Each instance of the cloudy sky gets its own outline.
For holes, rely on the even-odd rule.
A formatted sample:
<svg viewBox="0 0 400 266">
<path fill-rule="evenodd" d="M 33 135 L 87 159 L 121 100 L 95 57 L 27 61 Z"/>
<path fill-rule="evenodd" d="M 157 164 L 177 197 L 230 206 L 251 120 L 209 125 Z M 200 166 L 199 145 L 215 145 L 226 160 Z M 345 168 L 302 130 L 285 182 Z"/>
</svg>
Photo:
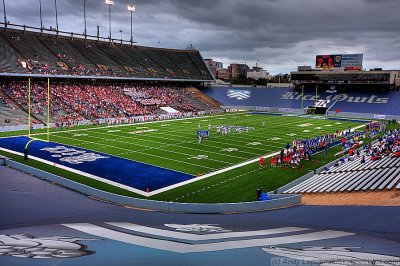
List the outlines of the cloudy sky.
<svg viewBox="0 0 400 266">
<path fill-rule="evenodd" d="M 185 48 L 191 43 L 200 50 L 204 58 L 213 58 L 226 64 L 245 62 L 252 67 L 258 59 L 261 66 L 273 73 L 285 73 L 295 70 L 298 65 L 315 65 L 315 54 L 364 53 L 364 68 L 382 67 L 386 69 L 400 69 L 400 0 L 115 0 L 115 6 L 111 8 L 112 20 L 112 37 L 120 38 L 120 29 L 125 40 L 130 40 L 130 14 L 127 9 L 128 4 L 133 3 L 137 7 L 133 17 L 134 40 L 141 45 L 175 48 Z M 60 31 L 83 33 L 84 29 L 83 16 L 83 0 L 57 0 Z M 5 0 L 8 20 L 12 23 L 40 26 L 39 11 L 39 0 Z M 96 35 L 96 26 L 100 25 L 100 35 L 107 37 L 109 32 L 108 19 L 108 9 L 103 0 L 86 0 L 88 34 Z M 43 25 L 47 28 L 56 26 L 54 0 L 42 0 Z"/>
</svg>

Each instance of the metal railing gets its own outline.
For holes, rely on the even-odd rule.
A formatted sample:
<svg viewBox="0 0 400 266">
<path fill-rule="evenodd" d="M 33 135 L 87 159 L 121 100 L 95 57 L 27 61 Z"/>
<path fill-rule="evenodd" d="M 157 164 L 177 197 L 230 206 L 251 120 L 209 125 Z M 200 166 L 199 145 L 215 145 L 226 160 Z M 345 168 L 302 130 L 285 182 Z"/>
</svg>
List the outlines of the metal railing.
<svg viewBox="0 0 400 266">
<path fill-rule="evenodd" d="M 82 34 L 71 32 L 61 31 L 51 27 L 47 28 L 34 27 L 25 25 L 21 25 L 9 23 L 0 22 L 0 28 L 5 31 L 12 30 L 23 31 L 24 33 L 28 31 L 29 32 L 33 32 L 38 33 L 45 36 L 66 37 L 73 39 L 92 40 L 100 42 L 104 42 L 116 44 L 125 44 L 129 45 L 136 44 L 137 42 L 129 40 L 118 39 L 106 37 L 103 37 L 98 34 L 97 36 L 92 35 Z"/>
</svg>

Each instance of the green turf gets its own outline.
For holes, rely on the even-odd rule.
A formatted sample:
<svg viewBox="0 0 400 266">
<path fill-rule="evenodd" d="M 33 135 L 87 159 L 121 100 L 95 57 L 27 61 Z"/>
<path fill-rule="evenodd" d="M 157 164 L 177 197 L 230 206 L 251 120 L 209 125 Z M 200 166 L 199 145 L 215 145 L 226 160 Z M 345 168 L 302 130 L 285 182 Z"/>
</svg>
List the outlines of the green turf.
<svg viewBox="0 0 400 266">
<path fill-rule="evenodd" d="M 194 175 L 210 173 L 220 169 L 235 165 L 245 161 L 278 151 L 288 143 L 292 143 L 294 136 L 298 139 L 312 136 L 321 135 L 324 129 L 328 134 L 339 129 L 344 130 L 362 125 L 358 122 L 338 121 L 287 116 L 277 116 L 243 113 L 235 113 L 213 116 L 160 122 L 106 127 L 102 126 L 52 130 L 50 141 L 93 150 L 178 171 Z M 258 170 L 258 162 L 233 170 L 153 196 L 151 199 L 185 202 L 226 202 L 249 201 L 254 200 L 254 191 L 261 185 L 268 191 L 276 189 L 285 184 L 333 159 L 333 149 L 326 160 L 319 155 L 309 162 L 302 161 L 300 169 L 284 168 Z M 134 193 L 123 193 L 99 182 L 95 182 L 62 172 L 63 176 L 108 191 L 131 196 Z M 215 127 L 220 125 L 250 127 L 249 132 L 236 133 L 232 131 L 228 136 L 217 135 Z M 197 144 L 196 131 L 200 129 L 207 129 L 210 124 L 212 128 L 209 140 L 205 140 L 201 144 Z M 46 139 L 46 135 L 39 132 L 35 137 Z M 197 159 L 200 154 L 203 159 Z M 299 125 L 311 124 L 307 126 Z"/>
</svg>

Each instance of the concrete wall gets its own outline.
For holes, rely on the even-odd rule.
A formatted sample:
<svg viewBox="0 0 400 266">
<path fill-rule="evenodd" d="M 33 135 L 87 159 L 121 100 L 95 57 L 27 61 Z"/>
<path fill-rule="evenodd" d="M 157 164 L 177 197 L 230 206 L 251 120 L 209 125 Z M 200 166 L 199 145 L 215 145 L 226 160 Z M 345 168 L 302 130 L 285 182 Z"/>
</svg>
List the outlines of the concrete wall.
<svg viewBox="0 0 400 266">
<path fill-rule="evenodd" d="M 270 112 L 285 113 L 304 114 L 304 110 L 300 109 L 284 108 L 271 107 L 251 106 L 221 106 L 221 109 L 228 110 L 226 109 L 241 110 L 247 110 L 265 112 Z"/>
<path fill-rule="evenodd" d="M 326 114 L 326 116 L 333 117 L 337 116 L 338 117 L 350 118 L 357 119 L 369 119 L 374 120 L 372 119 L 378 120 L 381 118 L 378 118 L 376 114 L 364 113 L 359 113 L 345 112 L 341 112 L 338 114 L 334 111 L 328 111 Z M 390 120 L 395 119 L 398 121 L 400 121 L 400 114 L 398 115 L 384 115 L 384 119 L 386 120 Z"/>
<path fill-rule="evenodd" d="M 272 200 L 263 201 L 236 203 L 205 204 L 166 202 L 133 198 L 114 194 L 95 189 L 67 179 L 24 165 L 8 159 L 5 159 L 5 164 L 11 167 L 36 176 L 87 195 L 118 204 L 131 206 L 139 208 L 147 209 L 170 212 L 195 213 L 228 213 L 253 212 L 271 209 L 282 208 L 300 204 L 301 202 L 301 195 L 291 195 L 269 194 L 267 195 Z"/>
</svg>

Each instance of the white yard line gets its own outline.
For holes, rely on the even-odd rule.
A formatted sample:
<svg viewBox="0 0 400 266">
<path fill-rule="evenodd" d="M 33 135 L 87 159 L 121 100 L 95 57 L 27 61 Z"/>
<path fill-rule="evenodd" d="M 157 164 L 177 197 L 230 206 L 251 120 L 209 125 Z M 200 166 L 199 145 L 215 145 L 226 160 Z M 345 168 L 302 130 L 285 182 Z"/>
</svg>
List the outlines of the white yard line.
<svg viewBox="0 0 400 266">
<path fill-rule="evenodd" d="M 149 197 L 169 190 L 177 188 L 181 186 L 189 184 L 204 179 L 223 173 L 251 164 L 256 162 L 260 160 L 260 158 L 256 158 L 256 159 L 249 160 L 239 164 L 227 167 L 205 175 L 193 178 L 189 180 L 179 183 L 166 187 L 153 191 L 148 193 Z M 267 159 L 280 154 L 280 152 L 276 152 L 274 153 L 269 154 L 259 157 L 262 157 Z"/>
<path fill-rule="evenodd" d="M 128 142 L 115 140 L 107 138 L 103 138 L 94 136 L 86 136 L 88 137 L 102 140 L 102 143 L 89 141 L 81 140 L 77 140 L 73 138 L 58 135 L 57 137 L 62 138 L 73 140 L 75 141 L 86 142 L 100 146 L 105 146 L 112 147 L 118 149 L 125 150 L 131 152 L 139 152 L 141 151 L 132 150 L 112 145 L 107 145 L 103 143 L 106 142 L 115 142 L 125 144 L 131 144 Z M 183 156 L 185 156 L 192 157 L 197 155 L 178 152 L 164 149 L 156 147 L 148 146 L 135 143 L 134 145 L 147 148 L 147 150 L 153 149 L 176 154 Z M 232 162 L 228 162 L 220 160 L 208 158 L 205 160 L 213 161 L 229 165 Z M 141 153 L 148 155 L 152 155 L 147 153 L 146 153 Z"/>
<path fill-rule="evenodd" d="M 167 143 L 153 140 L 138 138 L 137 138 L 130 136 L 122 136 L 121 139 L 130 139 L 143 142 L 149 142 L 153 143 L 160 144 L 159 146 L 155 147 L 143 145 L 140 145 L 136 143 L 134 144 L 136 145 L 148 148 L 149 149 L 160 149 L 163 147 L 173 146 L 184 149 L 193 150 L 198 152 L 202 152 L 207 153 L 216 154 L 219 156 L 221 155 L 220 152 L 207 151 L 202 149 L 198 149 L 187 147 L 181 146 L 178 144 L 182 143 L 197 144 L 197 141 L 182 141 L 182 142 L 166 144 Z M 157 138 L 171 141 L 171 138 L 159 137 L 147 135 L 145 136 L 149 138 Z M 96 132 L 96 134 L 104 135 L 112 137 L 116 136 L 108 133 L 104 133 Z M 225 155 L 226 157 L 230 157 L 238 159 L 241 159 L 242 157 L 231 155 Z M 122 142 L 115 140 L 111 139 L 106 139 L 102 138 L 100 139 L 106 140 L 110 140 L 118 142 Z M 95 137 L 91 135 L 87 137 Z M 189 154 L 184 154 L 190 156 L 192 156 Z M 197 146 L 201 147 L 201 144 Z M 209 145 L 205 146 L 209 148 Z M 173 150 L 168 152 L 173 152 L 174 154 Z M 123 142 L 124 143 L 130 143 L 128 142 Z M 256 154 L 251 154 L 254 155 Z"/>
</svg>

